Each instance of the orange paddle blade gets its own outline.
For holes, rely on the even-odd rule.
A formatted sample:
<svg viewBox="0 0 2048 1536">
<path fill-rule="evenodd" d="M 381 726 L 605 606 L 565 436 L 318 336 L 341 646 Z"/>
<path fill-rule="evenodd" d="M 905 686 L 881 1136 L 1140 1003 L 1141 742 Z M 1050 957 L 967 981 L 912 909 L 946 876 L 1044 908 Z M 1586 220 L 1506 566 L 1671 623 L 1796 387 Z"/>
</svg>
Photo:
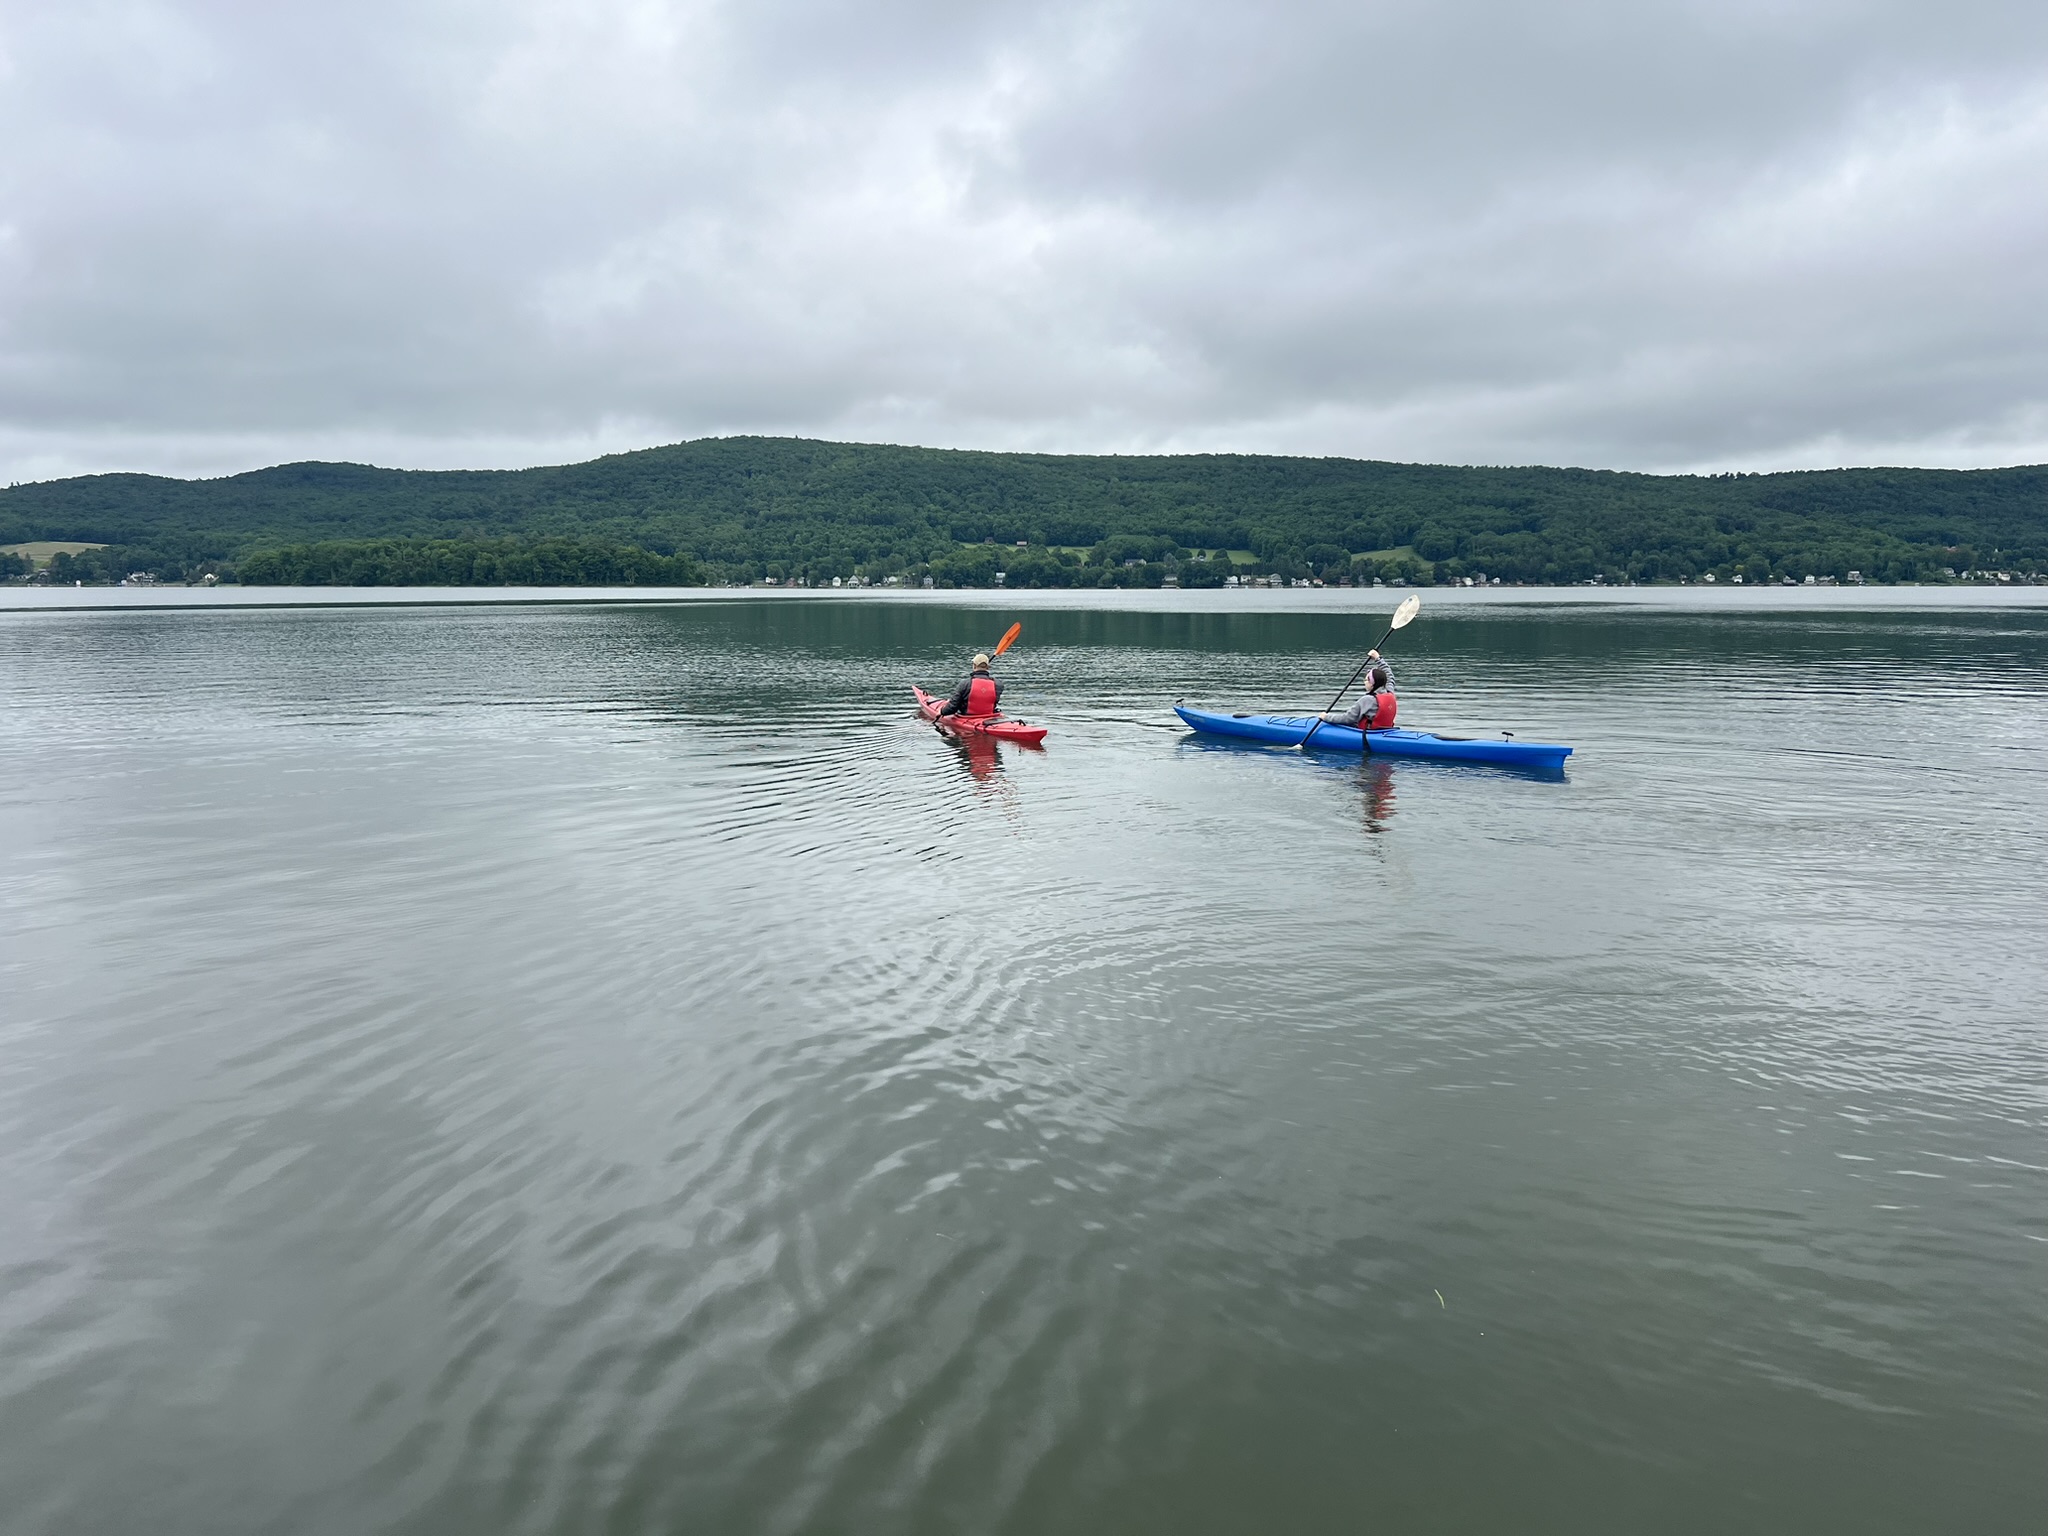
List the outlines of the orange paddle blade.
<svg viewBox="0 0 2048 1536">
<path fill-rule="evenodd" d="M 1012 644 L 1018 637 L 1021 631 L 1021 622 L 1013 623 L 992 652 L 992 657 L 1000 657 Z"/>
</svg>

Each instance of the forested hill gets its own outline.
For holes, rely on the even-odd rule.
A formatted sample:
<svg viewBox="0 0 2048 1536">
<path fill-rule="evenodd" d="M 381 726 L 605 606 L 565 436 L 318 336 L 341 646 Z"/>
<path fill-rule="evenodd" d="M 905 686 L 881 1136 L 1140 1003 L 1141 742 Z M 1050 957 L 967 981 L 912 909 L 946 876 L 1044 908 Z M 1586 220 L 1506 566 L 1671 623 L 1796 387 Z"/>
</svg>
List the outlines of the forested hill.
<svg viewBox="0 0 2048 1536">
<path fill-rule="evenodd" d="M 112 473 L 0 490 L 0 542 L 79 539 L 119 546 L 118 559 L 168 570 L 244 560 L 259 551 L 326 541 L 580 538 L 693 557 L 724 578 L 930 571 L 964 583 L 989 579 L 998 563 L 1013 567 L 1012 585 L 1144 560 L 1169 570 L 1205 551 L 1251 551 L 1261 569 L 1409 573 L 1422 580 L 1482 572 L 1508 580 L 1673 579 L 1716 571 L 1912 580 L 1977 569 L 2048 572 L 2048 467 L 1972 471 L 1854 470 L 1702 477 L 1551 468 L 1484 469 L 1249 455 L 1073 456 L 956 451 L 766 438 L 719 438 L 525 471 L 403 471 L 307 462 L 201 482 Z"/>
</svg>

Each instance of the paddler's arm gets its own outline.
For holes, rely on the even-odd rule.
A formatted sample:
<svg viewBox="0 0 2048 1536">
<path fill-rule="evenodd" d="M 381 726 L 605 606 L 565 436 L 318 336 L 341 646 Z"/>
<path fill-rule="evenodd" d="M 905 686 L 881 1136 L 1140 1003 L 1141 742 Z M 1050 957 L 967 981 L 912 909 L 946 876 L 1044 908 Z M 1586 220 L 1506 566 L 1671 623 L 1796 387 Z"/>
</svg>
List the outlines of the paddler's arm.
<svg viewBox="0 0 2048 1536">
<path fill-rule="evenodd" d="M 964 711 L 967 705 L 972 678 L 960 683 L 950 698 L 941 708 L 939 713 L 942 717 L 958 714 Z"/>
<path fill-rule="evenodd" d="M 1327 723 L 1356 727 L 1363 717 L 1372 695 L 1368 694 L 1358 703 L 1348 708 L 1324 713 L 1320 718 Z"/>
</svg>

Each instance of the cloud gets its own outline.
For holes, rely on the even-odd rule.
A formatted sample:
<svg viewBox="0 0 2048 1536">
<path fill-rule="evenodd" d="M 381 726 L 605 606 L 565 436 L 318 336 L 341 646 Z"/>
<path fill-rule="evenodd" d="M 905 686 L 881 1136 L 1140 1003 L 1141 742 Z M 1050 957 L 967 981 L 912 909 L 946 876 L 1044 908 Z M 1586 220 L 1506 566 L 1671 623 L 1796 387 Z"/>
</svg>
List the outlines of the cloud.
<svg viewBox="0 0 2048 1536">
<path fill-rule="evenodd" d="M 1540 3 L 828 3 L 824 0 L 357 0 L 94 0 L 52 7 L 0 3 L 0 480 L 115 467 L 209 474 L 305 456 L 424 466 L 539 463 L 707 433 L 753 431 L 1047 450 L 1268 450 L 1462 462 L 1558 462 L 1644 468 L 2044 461 L 2048 446 L 2048 9 L 2024 4 Z"/>
</svg>

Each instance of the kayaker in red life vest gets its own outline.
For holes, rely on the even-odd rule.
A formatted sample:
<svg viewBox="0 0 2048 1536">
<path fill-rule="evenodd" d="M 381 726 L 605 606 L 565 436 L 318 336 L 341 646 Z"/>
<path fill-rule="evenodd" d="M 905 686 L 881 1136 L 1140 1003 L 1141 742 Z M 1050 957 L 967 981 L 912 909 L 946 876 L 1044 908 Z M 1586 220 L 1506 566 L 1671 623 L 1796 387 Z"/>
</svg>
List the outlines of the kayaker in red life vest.
<svg viewBox="0 0 2048 1536">
<path fill-rule="evenodd" d="M 1001 694 L 1001 684 L 990 675 L 990 657 L 981 652 L 973 657 L 971 674 L 957 688 L 939 712 L 941 717 L 956 715 L 976 717 L 996 714 Z"/>
<path fill-rule="evenodd" d="M 1367 691 L 1361 696 L 1356 705 L 1346 710 L 1325 713 L 1320 718 L 1328 723 L 1357 727 L 1374 730 L 1384 730 L 1393 727 L 1397 711 L 1397 701 L 1392 688 L 1390 667 L 1375 650 L 1368 653 Z"/>
</svg>

